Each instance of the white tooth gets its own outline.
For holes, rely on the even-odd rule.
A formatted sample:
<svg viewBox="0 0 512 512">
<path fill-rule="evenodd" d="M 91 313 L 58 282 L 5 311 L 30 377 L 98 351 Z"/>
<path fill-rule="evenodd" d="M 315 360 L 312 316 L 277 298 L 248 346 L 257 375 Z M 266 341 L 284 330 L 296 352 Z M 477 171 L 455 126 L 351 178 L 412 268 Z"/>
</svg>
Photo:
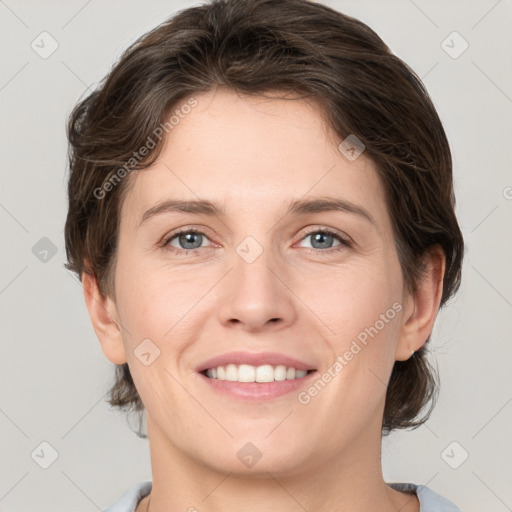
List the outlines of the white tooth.
<svg viewBox="0 0 512 512">
<path fill-rule="evenodd" d="M 287 368 L 283 365 L 271 366 L 273 365 L 263 365 L 256 367 L 245 364 L 238 365 L 232 364 L 208 369 L 206 375 L 210 378 L 227 381 L 252 383 L 250 382 L 269 383 L 275 381 L 280 381 L 298 379 L 307 376 L 307 370 L 297 370 L 292 367 Z"/>
<path fill-rule="evenodd" d="M 238 368 L 238 381 L 241 382 L 255 382 L 256 374 L 256 370 L 254 366 L 252 366 L 245 364 L 241 364 Z"/>
<path fill-rule="evenodd" d="M 226 366 L 225 379 L 225 380 L 230 381 L 237 381 L 238 379 L 238 375 L 237 366 L 233 364 L 229 364 Z"/>
<path fill-rule="evenodd" d="M 275 367 L 274 372 L 274 377 L 275 381 L 282 381 L 286 380 L 286 375 L 287 373 L 286 366 L 282 365 L 279 365 Z"/>
<path fill-rule="evenodd" d="M 273 382 L 274 380 L 274 370 L 272 366 L 270 365 L 261 365 L 263 366 L 258 366 L 256 369 L 256 382 L 261 382 L 259 383 L 268 382 Z"/>
<path fill-rule="evenodd" d="M 291 367 L 287 369 L 286 378 L 286 379 L 291 380 L 295 378 L 295 374 L 296 372 L 295 368 L 291 368 Z"/>
</svg>

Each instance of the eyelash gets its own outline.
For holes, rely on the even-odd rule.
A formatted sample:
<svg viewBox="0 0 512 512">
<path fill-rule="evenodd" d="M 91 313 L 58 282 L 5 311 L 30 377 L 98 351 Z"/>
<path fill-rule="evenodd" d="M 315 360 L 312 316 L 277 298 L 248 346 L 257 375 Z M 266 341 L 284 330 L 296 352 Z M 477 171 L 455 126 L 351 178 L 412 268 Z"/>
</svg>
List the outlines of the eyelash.
<svg viewBox="0 0 512 512">
<path fill-rule="evenodd" d="M 323 255 L 328 255 L 341 250 L 352 247 L 352 243 L 346 238 L 336 231 L 325 228 L 316 228 L 305 233 L 301 240 L 313 234 L 331 235 L 339 241 L 341 245 L 328 249 L 302 248 L 307 250 L 307 252 L 321 253 Z M 163 243 L 163 247 L 172 252 L 178 254 L 194 254 L 202 248 L 190 249 L 178 249 L 169 245 L 170 242 L 175 238 L 183 234 L 197 234 L 202 235 L 208 238 L 205 232 L 192 228 L 184 228 L 184 229 L 177 231 L 166 237 Z"/>
</svg>

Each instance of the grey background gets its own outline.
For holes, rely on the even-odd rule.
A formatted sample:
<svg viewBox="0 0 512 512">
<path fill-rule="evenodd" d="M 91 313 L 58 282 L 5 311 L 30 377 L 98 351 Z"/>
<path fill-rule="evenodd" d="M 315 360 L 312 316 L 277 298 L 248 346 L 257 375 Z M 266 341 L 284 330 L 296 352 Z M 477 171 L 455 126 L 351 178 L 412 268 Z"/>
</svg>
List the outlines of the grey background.
<svg viewBox="0 0 512 512">
<path fill-rule="evenodd" d="M 175 1 L 70 1 L 0 0 L 0 41 L 1 171 L 0 208 L 1 233 L 0 298 L 2 349 L 0 359 L 0 511 L 92 511 L 104 509 L 133 484 L 151 478 L 148 442 L 133 435 L 122 413 L 112 411 L 103 399 L 113 377 L 113 365 L 104 358 L 88 317 L 79 282 L 62 266 L 65 261 L 63 230 L 66 212 L 66 118 L 79 97 L 100 80 L 127 45 L 176 11 L 197 2 Z M 512 239 L 511 235 L 512 205 L 512 4 L 510 0 L 449 1 L 405 0 L 385 1 L 328 1 L 324 3 L 366 22 L 423 78 L 444 123 L 453 151 L 458 215 L 467 245 L 462 288 L 456 299 L 438 316 L 431 347 L 439 368 L 442 384 L 439 402 L 428 423 L 415 431 L 395 433 L 383 441 L 383 463 L 385 480 L 423 483 L 455 502 L 465 512 L 512 510 L 512 443 L 510 439 L 512 412 L 511 332 L 512 324 Z M 43 60 L 30 43 L 42 45 L 40 33 L 46 30 L 59 45 L 55 52 Z M 454 35 L 442 43 L 455 30 L 469 43 L 469 48 L 454 59 L 444 49 L 458 53 L 464 43 Z M 40 443 L 48 442 L 59 456 L 46 470 L 39 465 L 51 462 L 51 448 Z M 50 49 L 50 40 L 45 38 L 44 49 Z"/>
</svg>

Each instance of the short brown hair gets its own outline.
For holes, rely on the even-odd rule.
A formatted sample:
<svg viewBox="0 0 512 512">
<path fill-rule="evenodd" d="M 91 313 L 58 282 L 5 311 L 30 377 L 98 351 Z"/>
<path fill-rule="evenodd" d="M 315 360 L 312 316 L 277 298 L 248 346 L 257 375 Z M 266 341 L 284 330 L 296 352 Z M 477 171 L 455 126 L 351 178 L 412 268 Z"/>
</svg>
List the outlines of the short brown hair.
<svg viewBox="0 0 512 512">
<path fill-rule="evenodd" d="M 440 245 L 447 256 L 441 306 L 456 292 L 460 284 L 464 244 L 454 211 L 451 154 L 445 131 L 426 90 L 417 75 L 386 46 L 376 33 L 363 23 L 321 4 L 306 0 L 213 0 L 203 5 L 182 10 L 132 44 L 95 90 L 76 105 L 68 121 L 70 178 L 68 187 L 69 205 L 65 234 L 68 268 L 80 275 L 87 271 L 96 277 L 103 294 L 113 294 L 112 278 L 116 252 L 120 209 L 129 179 L 123 177 L 131 170 L 148 168 L 156 159 L 163 145 L 154 136 L 171 109 L 194 94 L 222 87 L 247 95 L 262 95 L 267 92 L 296 92 L 315 101 L 330 127 L 342 138 L 354 134 L 365 146 L 366 154 L 375 164 L 385 189 L 387 205 L 393 224 L 396 248 L 406 289 L 413 292 L 422 276 L 424 255 L 433 245 Z M 428 418 L 437 398 L 436 372 L 427 359 L 426 344 L 407 361 L 396 361 L 389 381 L 382 427 L 383 436 L 394 429 L 420 426 Z M 144 408 L 126 364 L 116 366 L 115 382 L 110 391 L 109 402 L 112 406 L 144 412 Z M 154 146 L 144 158 L 133 161 L 133 151 L 148 144 L 150 138 Z M 429 403 L 430 407 L 420 419 L 419 414 Z"/>
</svg>

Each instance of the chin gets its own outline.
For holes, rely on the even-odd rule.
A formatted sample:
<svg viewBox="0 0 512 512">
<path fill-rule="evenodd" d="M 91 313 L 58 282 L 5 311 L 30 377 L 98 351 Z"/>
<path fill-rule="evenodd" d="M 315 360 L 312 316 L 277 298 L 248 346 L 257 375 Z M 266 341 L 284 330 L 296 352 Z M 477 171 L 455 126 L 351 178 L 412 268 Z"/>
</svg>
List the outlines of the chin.
<svg viewBox="0 0 512 512">
<path fill-rule="evenodd" d="M 269 478 L 269 473 L 273 476 L 290 476 L 304 472 L 305 464 L 307 457 L 301 444 L 284 443 L 280 441 L 271 443 L 263 434 L 260 441 L 257 437 L 250 442 L 247 438 L 230 440 L 222 445 L 221 450 L 213 451 L 209 449 L 207 459 L 203 459 L 202 464 L 217 472 L 224 473 L 228 472 L 242 478 Z M 220 443 L 214 443 L 210 446 L 220 447 Z M 288 437 L 289 440 L 295 437 Z"/>
</svg>

